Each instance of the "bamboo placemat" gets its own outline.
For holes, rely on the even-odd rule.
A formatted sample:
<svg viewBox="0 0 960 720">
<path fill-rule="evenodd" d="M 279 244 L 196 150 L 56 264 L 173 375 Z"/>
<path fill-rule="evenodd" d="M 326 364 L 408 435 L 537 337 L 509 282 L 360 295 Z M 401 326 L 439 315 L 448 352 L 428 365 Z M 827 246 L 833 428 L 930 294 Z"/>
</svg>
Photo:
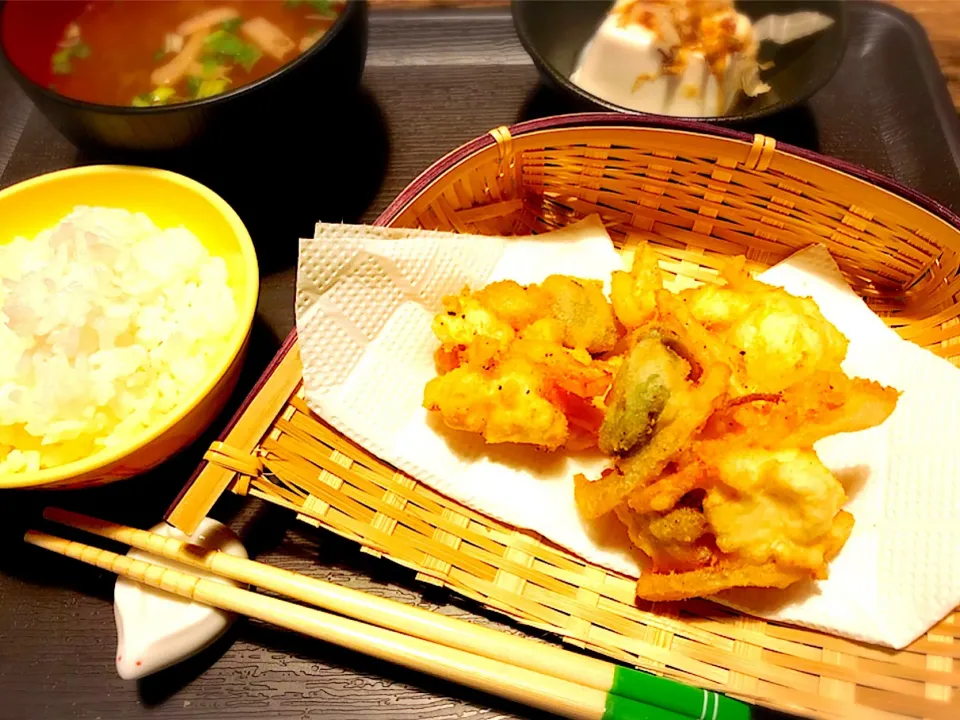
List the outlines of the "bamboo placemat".
<svg viewBox="0 0 960 720">
<path fill-rule="evenodd" d="M 565 642 L 653 672 L 783 710 L 823 717 L 960 717 L 960 642 L 960 616 L 955 612 L 906 649 L 894 651 L 748 617 L 705 601 L 666 604 L 636 603 L 633 580 L 588 564 L 530 532 L 512 528 L 459 505 L 377 459 L 312 414 L 302 397 L 300 358 L 292 335 L 223 440 L 212 445 L 204 466 L 168 518 L 185 530 L 227 487 L 297 512 L 297 518 L 360 543 L 365 551 L 411 568 L 422 581 L 444 586 L 519 621 L 562 637 Z M 716 130 L 710 135 L 689 132 L 697 126 L 665 121 L 658 127 L 632 127 L 636 120 L 603 114 L 530 122 L 498 130 L 453 152 L 415 181 L 383 215 L 387 224 L 483 233 L 517 234 L 546 231 L 598 211 L 625 253 L 640 240 L 654 244 L 674 285 L 712 281 L 723 256 L 746 253 L 754 269 L 768 266 L 813 241 L 826 243 L 852 285 L 902 334 L 957 363 L 960 219 L 892 182 L 797 149 L 778 148 L 773 140 Z"/>
</svg>

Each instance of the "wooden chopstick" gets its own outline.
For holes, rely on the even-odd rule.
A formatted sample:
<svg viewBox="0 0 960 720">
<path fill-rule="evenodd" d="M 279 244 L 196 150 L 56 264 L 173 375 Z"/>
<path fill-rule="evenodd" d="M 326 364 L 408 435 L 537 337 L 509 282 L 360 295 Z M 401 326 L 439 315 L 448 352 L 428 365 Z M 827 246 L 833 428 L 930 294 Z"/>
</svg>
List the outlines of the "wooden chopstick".
<svg viewBox="0 0 960 720">
<path fill-rule="evenodd" d="M 107 570 L 150 586 L 209 606 L 244 615 L 412 669 L 574 720 L 687 720 L 684 716 L 567 681 L 449 647 L 228 585 L 191 574 L 138 560 L 103 549 L 29 529 L 23 538 L 26 542 Z"/>
<path fill-rule="evenodd" d="M 271 566 L 138 529 L 55 508 L 44 510 L 45 519 L 135 547 L 141 550 L 245 584 L 251 585 L 368 623 L 587 687 L 673 712 L 688 718 L 712 720 L 740 720 L 751 717 L 750 706 L 722 695 L 517 636 L 508 634 Z"/>
</svg>

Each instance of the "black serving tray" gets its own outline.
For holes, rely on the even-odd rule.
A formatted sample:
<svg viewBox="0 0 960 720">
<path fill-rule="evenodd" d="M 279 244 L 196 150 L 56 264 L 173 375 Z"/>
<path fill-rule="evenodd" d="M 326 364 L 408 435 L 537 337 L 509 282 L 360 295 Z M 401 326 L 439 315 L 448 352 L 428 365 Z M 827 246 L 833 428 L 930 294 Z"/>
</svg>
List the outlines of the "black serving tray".
<svg viewBox="0 0 960 720">
<path fill-rule="evenodd" d="M 243 139 L 206 152 L 148 159 L 206 183 L 232 203 L 251 230 L 262 265 L 261 294 L 251 351 L 235 401 L 204 440 L 147 477 L 89 491 L 0 493 L 0 718 L 230 718 L 419 719 L 461 717 L 543 717 L 509 704 L 257 624 L 240 623 L 225 639 L 196 658 L 136 684 L 119 680 L 114 670 L 115 633 L 111 606 L 113 576 L 20 544 L 23 528 L 38 521 L 38 509 L 49 502 L 143 527 L 156 523 L 292 327 L 297 237 L 311 232 L 315 220 L 371 222 L 418 173 L 455 147 L 499 125 L 565 111 L 560 98 L 539 85 L 538 74 L 515 37 L 507 10 L 373 12 L 363 94 L 348 106 L 329 107 L 320 96 L 277 118 L 274 127 L 248 128 Z M 839 73 L 806 106 L 746 128 L 886 174 L 960 212 L 960 126 L 933 52 L 920 26 L 906 14 L 883 4 L 851 2 L 851 40 Z M 400 567 L 375 560 L 352 544 L 294 521 L 292 513 L 227 496 L 213 514 L 241 531 L 251 553 L 265 562 L 495 626 L 503 622 L 446 592 L 426 588 Z M 53 169 L 98 162 L 145 162 L 144 157 L 84 155 L 67 142 L 35 111 L 10 77 L 0 70 L 0 188 Z"/>
</svg>

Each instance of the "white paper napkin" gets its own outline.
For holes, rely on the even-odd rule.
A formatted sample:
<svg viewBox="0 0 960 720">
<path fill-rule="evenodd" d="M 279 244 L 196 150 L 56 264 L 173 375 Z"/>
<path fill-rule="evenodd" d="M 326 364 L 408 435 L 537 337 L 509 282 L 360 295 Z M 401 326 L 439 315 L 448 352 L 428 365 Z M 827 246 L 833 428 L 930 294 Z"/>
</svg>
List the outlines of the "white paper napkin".
<svg viewBox="0 0 960 720">
<path fill-rule="evenodd" d="M 595 454 L 567 456 L 515 445 L 486 445 L 481 437 L 448 430 L 421 407 L 424 384 L 435 375 L 432 353 L 438 344 L 430 328 L 442 296 L 507 278 L 530 284 L 556 273 L 604 280 L 623 263 L 598 219 L 591 218 L 556 233 L 535 238 L 508 239 L 337 225 L 317 225 L 316 238 L 301 241 L 297 299 L 297 323 L 307 402 L 315 412 L 370 451 L 441 492 L 489 516 L 534 531 L 590 561 L 631 576 L 640 574 L 635 556 L 618 522 L 612 516 L 599 523 L 582 521 L 574 503 L 572 478 L 578 471 L 595 478 L 610 461 Z M 953 438 L 960 430 L 960 373 L 948 363 L 898 338 L 847 286 L 826 250 L 815 246 L 768 271 L 762 278 L 796 293 L 813 296 L 831 321 L 852 340 L 845 368 L 851 374 L 873 378 L 905 391 L 893 416 L 882 427 L 827 439 L 816 446 L 826 464 L 846 482 L 857 524 L 845 548 L 831 565 L 831 579 L 781 591 L 759 590 L 728 592 L 722 601 L 758 615 L 895 647 L 906 645 L 960 603 L 960 576 L 955 565 L 960 543 L 957 526 L 960 468 L 954 468 Z"/>
<path fill-rule="evenodd" d="M 318 225 L 315 240 L 301 240 L 297 300 L 297 324 L 307 403 L 316 413 L 375 454 L 441 492 L 481 512 L 515 526 L 532 529 L 588 559 L 620 572 L 637 575 L 637 566 L 614 517 L 599 525 L 580 519 L 573 500 L 573 477 L 578 471 L 596 477 L 610 462 L 599 455 L 568 457 L 518 445 L 486 445 L 481 437 L 448 430 L 422 407 L 424 385 L 436 374 L 432 353 L 439 344 L 430 327 L 444 295 L 458 293 L 466 285 L 476 289 L 501 278 L 526 283 L 539 282 L 554 273 L 604 280 L 607 290 L 611 273 L 623 265 L 600 220 L 595 217 L 538 239 L 506 239 L 417 231 L 402 231 L 339 225 Z M 611 542 L 603 538 L 607 530 L 617 538 Z"/>
<path fill-rule="evenodd" d="M 844 482 L 849 498 L 846 507 L 857 520 L 850 538 L 831 566 L 828 580 L 800 584 L 783 591 L 747 589 L 724 593 L 723 602 L 763 617 L 806 626 L 900 649 L 914 640 L 960 603 L 960 431 L 960 371 L 949 362 L 899 337 L 850 289 L 828 251 L 820 244 L 797 253 L 759 277 L 794 294 L 814 297 L 826 317 L 851 340 L 843 368 L 849 375 L 873 379 L 903 391 L 895 411 L 885 424 L 865 431 L 831 436 L 815 445 L 822 460 Z"/>
</svg>

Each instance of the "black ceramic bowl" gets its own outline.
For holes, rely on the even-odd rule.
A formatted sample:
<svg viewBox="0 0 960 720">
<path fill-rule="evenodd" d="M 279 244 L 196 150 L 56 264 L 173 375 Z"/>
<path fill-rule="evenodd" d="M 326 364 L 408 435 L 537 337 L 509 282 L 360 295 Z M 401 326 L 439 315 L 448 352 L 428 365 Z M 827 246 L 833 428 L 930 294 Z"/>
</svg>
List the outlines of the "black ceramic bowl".
<svg viewBox="0 0 960 720">
<path fill-rule="evenodd" d="M 327 114 L 340 98 L 356 90 L 362 75 L 366 57 L 367 29 L 367 3 L 361 0 L 350 0 L 342 14 L 321 40 L 305 53 L 264 78 L 217 96 L 164 107 L 137 107 L 104 105 L 67 98 L 33 81 L 18 68 L 18 48 L 25 48 L 24 38 L 40 32 L 53 21 L 62 23 L 62 13 L 50 12 L 55 3 L 32 0 L 0 0 L 0 59 L 41 112 L 73 143 L 83 148 L 149 152 L 194 147 L 204 139 L 223 129 L 254 133 L 286 114 L 323 110 Z"/>
<path fill-rule="evenodd" d="M 759 55 L 760 62 L 773 61 L 773 66 L 761 73 L 761 78 L 771 86 L 771 91 L 754 98 L 742 96 L 725 116 L 689 118 L 695 120 L 733 125 L 758 119 L 803 102 L 824 85 L 836 71 L 843 57 L 847 38 L 846 8 L 842 0 L 744 0 L 736 2 L 737 9 L 754 20 L 769 14 L 782 14 L 804 10 L 816 10 L 834 19 L 832 26 L 816 34 L 783 46 L 768 42 L 762 44 Z M 585 111 L 617 111 L 636 114 L 644 114 L 612 103 L 585 91 L 569 80 L 583 46 L 592 36 L 613 3 L 609 0 L 513 0 L 512 8 L 515 27 L 521 42 L 534 61 L 548 85 L 559 91 L 572 110 Z"/>
</svg>

